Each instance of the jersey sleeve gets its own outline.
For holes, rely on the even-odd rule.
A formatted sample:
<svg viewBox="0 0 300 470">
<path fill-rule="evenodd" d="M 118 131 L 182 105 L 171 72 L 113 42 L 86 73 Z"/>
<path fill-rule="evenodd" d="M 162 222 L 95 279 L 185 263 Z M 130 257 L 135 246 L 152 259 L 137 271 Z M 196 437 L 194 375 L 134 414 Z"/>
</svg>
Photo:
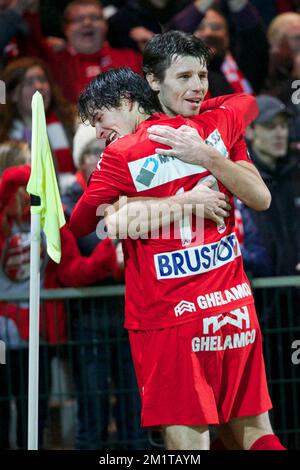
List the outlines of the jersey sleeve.
<svg viewBox="0 0 300 470">
<path fill-rule="evenodd" d="M 244 136 L 245 132 L 245 124 L 244 117 L 241 110 L 235 107 L 224 105 L 214 111 L 213 113 L 216 118 L 217 124 L 222 136 L 225 136 L 230 160 L 235 162 L 240 161 L 244 161 L 250 163 L 252 163 L 247 147 Z"/>
<path fill-rule="evenodd" d="M 103 153 L 99 160 L 96 168 L 92 174 L 87 187 L 84 193 L 77 203 L 71 215 L 69 227 L 76 237 L 82 237 L 95 230 L 100 217 L 103 216 L 105 207 L 115 202 L 120 196 L 129 192 L 132 185 L 129 173 L 123 157 L 115 151 L 108 147 Z"/>
<path fill-rule="evenodd" d="M 234 93 L 236 94 L 231 94 L 217 97 L 209 99 L 203 102 L 201 108 L 201 112 L 218 108 L 221 106 L 229 106 L 234 108 L 238 110 L 242 113 L 246 128 L 258 115 L 258 108 L 256 100 L 253 96 L 248 95 L 244 93 Z"/>
<path fill-rule="evenodd" d="M 230 152 L 230 160 L 231 160 L 235 162 L 240 161 L 244 161 L 253 164 L 253 163 L 250 157 L 245 140 L 243 136 L 240 136 L 239 138 L 233 146 Z"/>
<path fill-rule="evenodd" d="M 215 110 L 214 115 L 216 118 L 218 128 L 221 133 L 221 135 L 225 137 L 229 151 L 239 139 L 242 136 L 244 136 L 245 130 L 245 124 L 243 116 L 241 112 L 237 108 L 225 105 Z"/>
</svg>

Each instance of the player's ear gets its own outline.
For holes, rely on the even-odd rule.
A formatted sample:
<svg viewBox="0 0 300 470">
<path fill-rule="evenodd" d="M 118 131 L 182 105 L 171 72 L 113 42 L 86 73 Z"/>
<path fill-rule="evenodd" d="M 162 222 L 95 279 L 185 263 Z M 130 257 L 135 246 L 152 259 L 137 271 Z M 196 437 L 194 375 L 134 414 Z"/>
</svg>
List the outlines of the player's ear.
<svg viewBox="0 0 300 470">
<path fill-rule="evenodd" d="M 132 98 L 128 97 L 127 97 L 123 99 L 123 102 L 126 106 L 130 112 L 132 111 L 134 103 L 134 100 Z"/>
<path fill-rule="evenodd" d="M 159 92 L 160 90 L 160 81 L 156 78 L 154 74 L 150 73 L 148 73 L 147 75 L 146 73 L 146 78 L 149 84 L 153 91 Z"/>
<path fill-rule="evenodd" d="M 121 107 L 125 107 L 130 111 L 132 110 L 133 106 L 133 99 L 126 94 L 121 98 L 119 106 Z"/>
</svg>

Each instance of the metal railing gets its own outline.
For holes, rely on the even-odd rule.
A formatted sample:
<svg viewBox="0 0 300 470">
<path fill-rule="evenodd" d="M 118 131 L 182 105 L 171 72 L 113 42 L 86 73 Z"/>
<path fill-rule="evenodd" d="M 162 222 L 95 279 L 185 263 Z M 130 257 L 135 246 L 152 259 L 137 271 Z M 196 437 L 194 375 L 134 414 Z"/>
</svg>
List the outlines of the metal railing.
<svg viewBox="0 0 300 470">
<path fill-rule="evenodd" d="M 127 334 L 123 327 L 123 303 L 124 285 L 96 287 L 41 290 L 41 302 L 52 301 L 54 307 L 63 302 L 66 310 L 66 339 L 64 343 L 49 345 L 41 341 L 40 364 L 41 384 L 40 403 L 41 427 L 44 431 L 40 441 L 47 448 L 133 448 L 145 449 L 150 447 L 148 435 L 139 428 L 139 401 L 130 354 Z M 300 340 L 300 323 L 299 298 L 300 276 L 286 277 L 253 279 L 251 282 L 255 297 L 257 311 L 263 334 L 263 343 L 269 387 L 274 406 L 271 416 L 275 429 L 286 446 L 298 450 L 300 443 L 299 402 L 300 365 L 292 362 L 292 345 L 295 340 Z M 25 435 L 26 377 L 10 376 L 27 358 L 26 348 L 17 351 L 6 347 L 7 365 L 0 365 L 0 422 L 7 417 L 7 405 L 14 396 L 14 409 L 18 410 L 15 427 L 21 427 L 18 433 Z M 28 293 L 11 295 L 0 295 L 0 301 L 19 302 L 28 299 Z M 1 387 L 5 369 L 6 371 L 6 396 Z M 25 441 L 15 432 L 15 446 Z M 13 381 L 23 383 L 14 391 Z M 6 441 L 2 435 L 2 447 Z"/>
</svg>

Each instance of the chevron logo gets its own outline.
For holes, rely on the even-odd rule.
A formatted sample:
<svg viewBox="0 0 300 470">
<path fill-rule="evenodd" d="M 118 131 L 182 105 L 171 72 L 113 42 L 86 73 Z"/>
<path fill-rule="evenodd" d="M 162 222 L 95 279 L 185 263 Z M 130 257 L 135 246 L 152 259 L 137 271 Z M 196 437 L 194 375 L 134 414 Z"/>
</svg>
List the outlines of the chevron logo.
<svg viewBox="0 0 300 470">
<path fill-rule="evenodd" d="M 174 308 L 175 316 L 177 317 L 182 315 L 183 313 L 188 312 L 194 312 L 196 311 L 196 307 L 194 303 L 183 300 Z"/>
</svg>

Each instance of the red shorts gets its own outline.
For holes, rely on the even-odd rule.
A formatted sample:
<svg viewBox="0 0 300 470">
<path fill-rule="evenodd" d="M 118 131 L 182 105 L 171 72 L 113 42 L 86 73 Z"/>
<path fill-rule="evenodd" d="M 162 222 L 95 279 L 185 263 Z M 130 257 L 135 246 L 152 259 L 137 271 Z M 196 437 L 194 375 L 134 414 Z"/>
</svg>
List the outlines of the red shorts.
<svg viewBox="0 0 300 470">
<path fill-rule="evenodd" d="M 269 410 L 272 406 L 268 391 L 262 349 L 261 333 L 254 304 L 226 313 L 208 316 L 192 322 L 159 330 L 138 331 L 130 330 L 129 335 L 133 357 L 142 403 L 142 414 L 141 419 L 143 427 L 166 425 L 204 425 L 225 423 L 236 417 L 257 415 Z"/>
</svg>

